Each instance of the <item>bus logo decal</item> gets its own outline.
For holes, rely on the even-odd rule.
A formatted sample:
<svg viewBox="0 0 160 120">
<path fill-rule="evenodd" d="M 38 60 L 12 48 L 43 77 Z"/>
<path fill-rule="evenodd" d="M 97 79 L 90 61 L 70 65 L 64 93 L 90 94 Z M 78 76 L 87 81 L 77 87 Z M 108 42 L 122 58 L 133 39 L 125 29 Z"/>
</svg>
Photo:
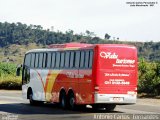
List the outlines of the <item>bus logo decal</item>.
<svg viewBox="0 0 160 120">
<path fill-rule="evenodd" d="M 102 51 L 101 53 L 100 51 L 100 57 L 104 58 L 105 59 L 114 59 L 117 61 L 115 62 L 117 63 L 112 65 L 115 66 L 116 66 L 116 64 L 120 64 L 124 65 L 123 64 L 125 65 L 126 64 L 134 64 L 136 61 L 132 59 L 119 59 L 117 54 L 114 52 L 115 53 L 107 52 Z M 127 66 L 121 66 L 124 67 L 129 67 Z M 134 66 L 129 66 L 132 67 L 136 67 Z"/>
<path fill-rule="evenodd" d="M 101 52 L 100 55 L 102 58 L 106 58 L 107 60 L 107 58 L 112 59 L 117 59 L 118 57 L 119 56 L 114 53 L 113 54 L 110 52 Z"/>
</svg>

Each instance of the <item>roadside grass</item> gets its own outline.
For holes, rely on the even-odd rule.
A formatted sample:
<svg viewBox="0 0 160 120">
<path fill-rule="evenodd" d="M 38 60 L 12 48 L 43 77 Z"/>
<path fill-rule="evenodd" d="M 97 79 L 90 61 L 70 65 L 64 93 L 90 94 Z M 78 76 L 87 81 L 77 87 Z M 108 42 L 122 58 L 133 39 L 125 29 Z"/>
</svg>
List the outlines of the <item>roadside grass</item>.
<svg viewBox="0 0 160 120">
<path fill-rule="evenodd" d="M 21 78 L 21 77 L 14 76 L 10 75 L 6 76 L 5 74 L 5 76 L 1 76 L 0 79 L 0 89 L 15 90 L 21 90 L 21 88 L 22 82 L 20 81 L 22 81 Z"/>
<path fill-rule="evenodd" d="M 20 90 L 21 88 L 21 77 L 17 77 L 15 74 L 16 74 L 16 66 L 18 65 L 11 63 L 4 63 L 0 62 L 0 89 L 7 89 L 14 90 L 12 89 L 16 90 Z"/>
</svg>

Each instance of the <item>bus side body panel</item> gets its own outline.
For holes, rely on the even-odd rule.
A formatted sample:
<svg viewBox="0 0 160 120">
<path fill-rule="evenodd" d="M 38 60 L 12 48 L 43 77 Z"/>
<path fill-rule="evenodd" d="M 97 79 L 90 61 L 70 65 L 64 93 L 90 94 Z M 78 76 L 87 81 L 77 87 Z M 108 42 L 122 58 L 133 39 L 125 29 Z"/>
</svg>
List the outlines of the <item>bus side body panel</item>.
<svg viewBox="0 0 160 120">
<path fill-rule="evenodd" d="M 32 92 L 34 93 L 33 95 L 33 99 L 36 100 L 41 101 L 45 101 L 45 97 L 46 95 L 44 91 L 45 91 L 45 83 L 47 78 L 48 72 L 48 70 L 43 69 L 45 70 L 31 69 L 30 70 L 30 83 L 27 85 L 32 88 Z"/>
<path fill-rule="evenodd" d="M 91 70 L 91 68 L 90 59 L 92 61 L 89 56 L 93 55 L 92 49 L 86 49 L 86 50 L 82 48 L 82 49 L 76 51 L 89 51 L 86 54 L 88 55 L 88 62 L 83 62 L 83 67 L 80 68 L 80 66 L 76 68 L 76 66 L 75 66 L 71 68 L 67 67 L 68 68 L 63 67 L 63 68 L 50 67 L 46 67 L 47 65 L 44 68 L 44 63 L 48 63 L 44 61 L 44 54 L 46 60 L 47 52 L 43 52 L 36 52 L 39 50 L 37 50 L 33 52 L 29 52 L 24 56 L 28 56 L 24 59 L 23 75 L 21 76 L 24 76 L 22 88 L 22 93 L 24 98 L 28 98 L 29 99 L 28 95 L 32 93 L 27 91 L 31 90 L 33 95 L 33 100 L 51 102 L 59 102 L 59 99 L 61 90 L 64 90 L 67 96 L 70 90 L 72 90 L 75 96 L 76 104 L 88 104 L 93 103 L 94 94 L 93 93 L 92 68 Z M 40 54 L 43 54 L 43 56 L 40 60 Z M 38 61 L 36 58 L 37 53 L 38 53 Z M 49 51 L 48 53 L 50 53 L 53 51 Z M 34 59 L 31 58 L 33 57 Z M 37 66 L 39 67 L 34 67 Z"/>
<path fill-rule="evenodd" d="M 59 98 L 60 92 L 63 88 L 65 91 L 67 95 L 70 89 L 71 90 L 74 92 L 74 93 L 76 101 L 76 104 L 84 104 L 91 103 L 92 101 L 93 94 L 92 93 L 92 86 L 91 74 L 91 70 L 64 70 L 60 72 L 55 81 L 52 90 L 52 96 L 51 101 L 54 102 L 59 102 Z"/>
<path fill-rule="evenodd" d="M 91 70 L 49 70 L 39 70 L 31 69 L 30 72 L 30 82 L 27 84 L 22 86 L 27 88 L 25 90 L 23 87 L 23 91 L 27 96 L 27 90 L 30 86 L 32 89 L 33 95 L 33 99 L 39 101 L 55 102 L 59 102 L 59 98 L 60 92 L 63 88 L 67 94 L 69 90 L 73 90 L 74 93 L 76 98 L 76 104 L 87 104 L 92 102 L 93 94 L 92 90 L 93 86 L 91 78 Z M 27 97 L 26 95 L 25 99 Z"/>
<path fill-rule="evenodd" d="M 93 94 L 94 96 L 93 91 L 93 85 L 92 74 L 92 70 L 87 69 L 85 70 L 79 70 L 78 90 L 78 97 L 76 97 L 78 101 L 76 102 L 79 104 L 89 104 L 93 102 Z"/>
<path fill-rule="evenodd" d="M 76 94 L 77 91 L 78 85 L 78 78 L 74 77 L 77 75 L 78 75 L 78 70 L 74 70 L 70 69 L 72 70 L 61 70 L 61 71 L 57 76 L 55 79 L 55 81 L 51 91 L 52 96 L 51 99 L 52 102 L 59 102 L 59 98 L 61 90 L 65 90 L 66 96 L 69 90 L 73 90 Z M 51 80 L 53 80 L 52 78 Z"/>
</svg>

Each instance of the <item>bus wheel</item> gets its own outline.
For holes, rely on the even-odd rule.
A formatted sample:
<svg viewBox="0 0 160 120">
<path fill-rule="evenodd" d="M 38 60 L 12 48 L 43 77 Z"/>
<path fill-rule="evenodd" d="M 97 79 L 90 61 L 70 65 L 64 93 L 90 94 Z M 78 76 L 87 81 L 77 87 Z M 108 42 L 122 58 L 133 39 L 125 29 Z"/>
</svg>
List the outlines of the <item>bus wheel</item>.
<svg viewBox="0 0 160 120">
<path fill-rule="evenodd" d="M 66 108 L 66 96 L 65 92 L 62 92 L 60 95 L 60 107 L 64 109 Z"/>
<path fill-rule="evenodd" d="M 113 111 L 115 109 L 116 105 L 112 104 L 107 104 L 109 105 L 105 105 L 105 110 L 108 111 Z"/>
<path fill-rule="evenodd" d="M 75 98 L 73 93 L 70 93 L 68 97 L 68 103 L 69 109 L 73 110 L 74 108 L 75 110 Z"/>
<path fill-rule="evenodd" d="M 30 93 L 29 95 L 29 99 L 30 105 L 35 105 L 36 103 L 37 102 L 33 100 L 33 93 Z"/>
</svg>

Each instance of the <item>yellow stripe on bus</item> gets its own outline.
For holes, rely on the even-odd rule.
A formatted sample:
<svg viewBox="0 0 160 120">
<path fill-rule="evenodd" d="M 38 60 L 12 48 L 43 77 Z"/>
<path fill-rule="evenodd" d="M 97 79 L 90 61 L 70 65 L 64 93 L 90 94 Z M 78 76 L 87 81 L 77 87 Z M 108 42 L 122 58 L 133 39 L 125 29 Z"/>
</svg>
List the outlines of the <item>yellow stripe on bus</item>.
<svg viewBox="0 0 160 120">
<path fill-rule="evenodd" d="M 46 89 L 45 93 L 46 91 L 46 100 L 49 101 L 51 100 L 52 96 L 52 94 L 51 94 L 53 86 L 57 77 L 61 71 L 59 70 L 53 70 L 55 71 L 50 71 L 47 77 L 46 83 L 48 80 L 48 82 L 45 87 Z"/>
</svg>

